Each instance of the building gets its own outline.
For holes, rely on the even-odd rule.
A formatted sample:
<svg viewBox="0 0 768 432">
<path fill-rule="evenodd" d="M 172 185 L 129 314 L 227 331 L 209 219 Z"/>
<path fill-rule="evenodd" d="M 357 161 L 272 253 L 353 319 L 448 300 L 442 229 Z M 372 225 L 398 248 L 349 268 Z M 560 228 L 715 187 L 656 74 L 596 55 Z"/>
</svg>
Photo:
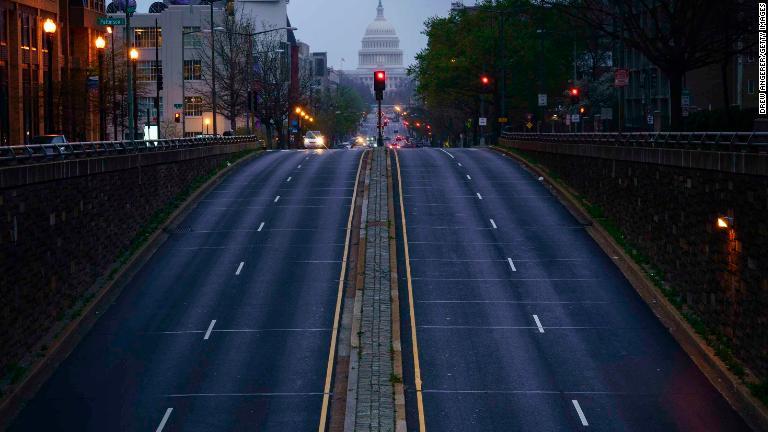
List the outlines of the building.
<svg viewBox="0 0 768 432">
<path fill-rule="evenodd" d="M 104 4 L 102 0 L 64 1 L 5 0 L 0 2 L 0 145 L 20 145 L 28 142 L 31 137 L 46 133 L 65 133 L 70 140 L 95 139 L 98 135 L 98 111 L 92 98 L 93 90 L 89 85 L 87 70 L 96 57 L 94 39 L 104 31 L 95 21 L 102 15 Z"/>
<path fill-rule="evenodd" d="M 150 8 L 150 13 L 135 13 L 131 18 L 132 34 L 130 44 L 138 50 L 139 56 L 136 64 L 137 100 L 137 126 L 140 131 L 146 123 L 157 124 L 159 115 L 155 108 L 157 77 L 161 74 L 163 83 L 159 102 L 160 110 L 159 117 L 161 137 L 192 136 L 213 132 L 212 112 L 203 110 L 204 103 L 202 93 L 207 93 L 208 89 L 203 80 L 201 51 L 207 44 L 205 39 L 210 30 L 210 4 L 171 4 L 155 3 Z M 219 114 L 216 120 L 217 132 L 221 133 L 229 128 L 227 120 Z M 214 22 L 219 21 L 224 13 L 223 3 L 214 4 Z M 122 46 L 124 26 L 117 26 L 115 33 L 118 47 Z M 176 113 L 181 114 L 180 122 L 175 124 Z M 124 13 L 118 12 L 109 16 L 124 17 Z"/>
<path fill-rule="evenodd" d="M 358 66 L 357 70 L 343 71 L 346 77 L 362 83 L 369 87 L 373 95 L 373 72 L 377 70 L 383 70 L 387 72 L 385 99 L 401 91 L 410 91 L 412 81 L 403 65 L 403 53 L 400 47 L 400 41 L 395 28 L 385 17 L 383 3 L 379 0 L 376 19 L 368 26 L 361 42 L 361 49 L 358 54 Z"/>
<path fill-rule="evenodd" d="M 287 8 L 290 0 L 235 0 L 235 11 L 244 15 L 255 25 L 255 31 L 262 31 L 286 26 Z M 288 37 L 286 33 L 281 33 L 287 43 Z"/>
</svg>

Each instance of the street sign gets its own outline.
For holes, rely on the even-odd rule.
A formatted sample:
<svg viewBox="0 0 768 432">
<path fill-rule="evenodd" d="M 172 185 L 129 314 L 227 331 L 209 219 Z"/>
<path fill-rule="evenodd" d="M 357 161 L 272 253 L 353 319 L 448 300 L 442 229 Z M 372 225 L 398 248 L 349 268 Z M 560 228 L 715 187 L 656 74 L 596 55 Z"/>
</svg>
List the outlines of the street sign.
<svg viewBox="0 0 768 432">
<path fill-rule="evenodd" d="M 487 118 L 479 118 L 479 123 L 478 121 L 479 126 L 486 126 L 487 124 Z"/>
<path fill-rule="evenodd" d="M 183 104 L 174 104 L 174 109 L 181 109 L 183 108 Z"/>
<path fill-rule="evenodd" d="M 649 114 L 647 117 L 647 124 L 649 125 L 653 125 L 654 123 L 654 121 L 653 114 Z"/>
<path fill-rule="evenodd" d="M 508 118 L 504 117 L 500 117 L 499 119 L 498 117 L 498 122 L 501 123 L 506 123 L 508 122 Z"/>
<path fill-rule="evenodd" d="M 571 116 L 571 122 L 574 123 L 580 123 L 580 115 L 578 114 L 574 114 L 572 115 Z"/>
<path fill-rule="evenodd" d="M 533 127 L 533 123 L 529 122 L 527 124 L 526 122 L 526 126 L 529 130 L 530 129 Z"/>
<path fill-rule="evenodd" d="M 97 24 L 103 26 L 125 26 L 125 18 L 119 17 L 97 17 Z"/>
<path fill-rule="evenodd" d="M 547 105 L 547 94 L 538 94 L 538 106 L 541 107 L 546 107 Z"/>
<path fill-rule="evenodd" d="M 629 75 L 627 69 L 616 69 L 615 74 L 615 81 L 614 83 L 615 87 L 623 87 L 629 85 Z"/>
</svg>

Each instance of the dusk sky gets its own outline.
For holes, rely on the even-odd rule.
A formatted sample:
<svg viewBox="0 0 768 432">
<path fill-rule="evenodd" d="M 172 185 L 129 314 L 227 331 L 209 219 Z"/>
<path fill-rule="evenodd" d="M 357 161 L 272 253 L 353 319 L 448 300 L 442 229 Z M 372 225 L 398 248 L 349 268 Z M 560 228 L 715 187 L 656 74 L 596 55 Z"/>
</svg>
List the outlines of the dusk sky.
<svg viewBox="0 0 768 432">
<path fill-rule="evenodd" d="M 328 51 L 329 65 L 339 69 L 342 65 L 341 59 L 345 58 L 344 69 L 357 68 L 357 55 L 366 27 L 376 16 L 377 0 L 291 0 L 288 7 L 289 16 L 294 26 L 298 27 L 297 37 L 310 45 L 312 51 Z M 422 34 L 424 21 L 431 16 L 444 16 L 449 13 L 451 0 L 383 0 L 386 18 L 394 24 L 401 41 L 405 66 L 411 64 L 415 55 L 426 45 L 426 37 Z M 153 0 L 138 0 L 138 12 L 146 12 Z M 467 0 L 464 4 L 474 4 L 474 0 Z"/>
</svg>

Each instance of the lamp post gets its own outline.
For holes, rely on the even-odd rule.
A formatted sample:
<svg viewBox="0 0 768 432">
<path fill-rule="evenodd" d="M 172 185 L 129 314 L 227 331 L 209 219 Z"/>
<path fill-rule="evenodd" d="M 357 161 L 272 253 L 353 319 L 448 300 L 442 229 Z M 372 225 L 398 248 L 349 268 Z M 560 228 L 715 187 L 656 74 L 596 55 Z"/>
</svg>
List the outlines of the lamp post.
<svg viewBox="0 0 768 432">
<path fill-rule="evenodd" d="M 98 53 L 98 74 L 99 80 L 98 95 L 99 105 L 98 103 L 99 117 L 99 141 L 106 141 L 106 115 L 104 99 L 104 76 L 103 72 L 104 54 L 104 49 L 106 45 L 106 41 L 102 36 L 98 36 L 95 41 L 95 46 Z"/>
<path fill-rule="evenodd" d="M 129 78 L 129 89 L 133 88 L 129 93 L 129 131 L 131 144 L 133 144 L 137 133 L 138 109 L 136 98 L 137 65 L 139 54 L 137 48 L 131 48 L 129 52 L 129 56 L 131 63 Z"/>
<path fill-rule="evenodd" d="M 209 126 L 211 122 L 212 121 L 208 118 L 205 118 L 204 120 L 204 124 L 206 128 L 206 135 L 209 135 Z"/>
<path fill-rule="evenodd" d="M 118 140 L 117 127 L 116 102 L 116 90 L 115 67 L 115 59 L 114 32 L 112 27 L 108 25 L 107 30 L 111 38 L 110 42 L 111 50 L 111 63 L 110 67 L 111 79 L 111 97 L 112 113 L 113 133 L 112 140 Z"/>
<path fill-rule="evenodd" d="M 46 35 L 47 48 L 48 52 L 48 67 L 46 81 L 45 110 L 45 118 L 44 125 L 45 133 L 52 133 L 53 125 L 52 117 L 53 113 L 53 54 L 54 44 L 53 37 L 56 31 L 57 27 L 56 23 L 51 18 L 47 18 L 43 24 L 43 28 Z"/>
</svg>

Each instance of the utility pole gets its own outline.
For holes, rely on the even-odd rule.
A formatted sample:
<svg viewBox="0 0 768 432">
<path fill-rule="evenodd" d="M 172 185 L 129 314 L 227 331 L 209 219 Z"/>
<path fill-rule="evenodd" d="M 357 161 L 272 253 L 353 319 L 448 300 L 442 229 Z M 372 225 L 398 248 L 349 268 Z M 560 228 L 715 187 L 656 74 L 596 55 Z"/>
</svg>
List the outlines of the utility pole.
<svg viewBox="0 0 768 432">
<path fill-rule="evenodd" d="M 154 69 L 155 67 L 156 90 L 156 95 L 154 103 L 156 115 L 157 139 L 162 138 L 160 135 L 160 119 L 161 115 L 160 110 L 160 92 L 163 88 L 163 80 L 159 57 L 159 37 L 158 20 L 155 18 L 155 62 Z M 151 123 L 149 117 L 147 123 Z"/>
<path fill-rule="evenodd" d="M 130 58 L 131 40 L 131 31 L 130 18 L 131 16 L 129 2 L 124 2 L 126 22 L 125 29 L 125 53 L 126 63 L 129 67 L 127 69 L 127 84 L 128 108 L 129 116 L 128 120 L 129 140 L 132 148 L 135 140 L 134 109 L 134 85 L 133 81 L 134 69 L 131 65 L 136 63 Z"/>
<path fill-rule="evenodd" d="M 217 135 L 217 120 L 216 107 L 217 103 L 216 90 L 216 72 L 217 72 L 215 56 L 215 39 L 214 10 L 213 8 L 214 0 L 210 0 L 210 15 L 211 37 L 211 56 L 212 78 L 212 115 L 213 131 L 214 135 Z"/>
</svg>

